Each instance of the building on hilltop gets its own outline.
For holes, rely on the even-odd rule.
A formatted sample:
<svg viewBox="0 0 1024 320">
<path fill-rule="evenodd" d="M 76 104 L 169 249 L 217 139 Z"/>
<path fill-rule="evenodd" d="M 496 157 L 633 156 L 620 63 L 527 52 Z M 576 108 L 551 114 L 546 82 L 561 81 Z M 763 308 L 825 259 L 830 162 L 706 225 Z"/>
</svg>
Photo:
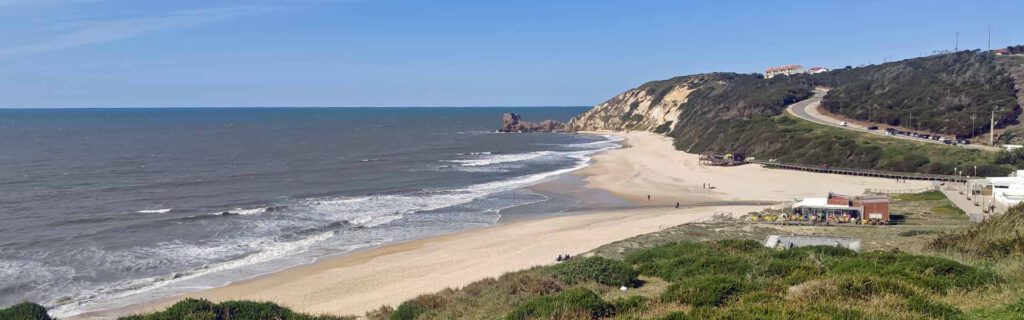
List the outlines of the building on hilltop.
<svg viewBox="0 0 1024 320">
<path fill-rule="evenodd" d="M 803 72 L 803 67 L 799 65 L 787 65 L 785 66 L 768 68 L 765 73 L 765 78 L 771 78 L 780 75 L 789 75 L 801 73 Z"/>
<path fill-rule="evenodd" d="M 794 221 L 804 221 L 834 223 L 856 223 L 887 224 L 890 220 L 889 206 L 890 202 L 889 197 L 882 195 L 866 195 L 855 197 L 829 192 L 826 198 L 804 198 L 793 205 L 791 214 L 787 220 Z"/>
<path fill-rule="evenodd" d="M 1005 48 L 999 48 L 1001 49 L 997 49 L 993 50 L 993 54 L 999 56 L 1005 55 L 1009 55 L 1010 53 L 1009 49 Z"/>
<path fill-rule="evenodd" d="M 827 72 L 829 71 L 829 69 L 822 67 L 813 67 L 805 71 L 809 74 L 817 74 Z"/>
</svg>

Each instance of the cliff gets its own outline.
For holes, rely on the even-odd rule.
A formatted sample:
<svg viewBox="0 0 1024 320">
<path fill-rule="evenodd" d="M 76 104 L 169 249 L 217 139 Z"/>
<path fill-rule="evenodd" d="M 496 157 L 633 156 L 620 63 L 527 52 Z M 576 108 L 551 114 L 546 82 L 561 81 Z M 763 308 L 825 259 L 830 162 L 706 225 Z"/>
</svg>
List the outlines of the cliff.
<svg viewBox="0 0 1024 320">
<path fill-rule="evenodd" d="M 566 131 L 566 125 L 560 122 L 552 120 L 546 120 L 539 122 L 530 122 L 521 120 L 521 117 L 513 113 L 504 113 L 502 120 L 502 127 L 497 131 L 502 132 L 520 132 L 524 133 L 531 132 L 562 132 Z"/>
<path fill-rule="evenodd" d="M 682 106 L 686 103 L 691 93 L 708 80 L 709 75 L 695 75 L 678 77 L 665 80 L 649 82 L 620 94 L 598 105 L 584 113 L 572 119 L 567 125 L 571 129 L 579 131 L 608 130 L 649 130 L 663 133 L 671 130 L 675 121 L 679 118 Z"/>
<path fill-rule="evenodd" d="M 808 97 L 813 89 L 810 85 L 799 81 L 787 81 L 779 79 L 763 79 L 759 75 L 727 73 L 711 73 L 677 77 L 665 80 L 649 82 L 620 94 L 573 118 L 566 127 L 578 131 L 601 130 L 641 130 L 662 133 L 678 132 L 697 135 L 715 125 L 719 120 L 748 119 L 758 116 L 774 116 L 782 113 L 785 105 Z"/>
</svg>

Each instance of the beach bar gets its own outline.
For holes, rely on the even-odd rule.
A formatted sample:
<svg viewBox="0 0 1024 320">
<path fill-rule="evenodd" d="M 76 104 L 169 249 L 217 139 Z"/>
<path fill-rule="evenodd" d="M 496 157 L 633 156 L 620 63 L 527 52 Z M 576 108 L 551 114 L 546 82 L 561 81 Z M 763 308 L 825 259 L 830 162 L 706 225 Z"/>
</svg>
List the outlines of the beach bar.
<svg viewBox="0 0 1024 320">
<path fill-rule="evenodd" d="M 883 195 L 865 195 L 854 198 L 846 195 L 831 192 L 824 198 L 805 198 L 798 201 L 792 206 L 792 213 L 787 220 L 835 223 L 860 223 L 885 224 L 890 221 L 889 205 L 890 201 L 888 197 Z"/>
</svg>

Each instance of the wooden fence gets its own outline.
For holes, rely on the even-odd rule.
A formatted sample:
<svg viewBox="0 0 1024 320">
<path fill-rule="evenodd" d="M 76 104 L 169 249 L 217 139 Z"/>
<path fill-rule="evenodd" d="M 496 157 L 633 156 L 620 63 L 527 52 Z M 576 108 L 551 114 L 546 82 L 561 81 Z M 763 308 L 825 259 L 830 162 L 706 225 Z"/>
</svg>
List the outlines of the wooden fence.
<svg viewBox="0 0 1024 320">
<path fill-rule="evenodd" d="M 827 166 L 795 164 L 761 161 L 751 161 L 749 162 L 759 164 L 767 168 L 773 168 L 814 172 L 836 174 L 873 177 L 912 180 L 936 181 L 951 182 L 966 182 L 966 177 L 962 176 L 914 173 L 861 169 L 843 168 Z"/>
</svg>

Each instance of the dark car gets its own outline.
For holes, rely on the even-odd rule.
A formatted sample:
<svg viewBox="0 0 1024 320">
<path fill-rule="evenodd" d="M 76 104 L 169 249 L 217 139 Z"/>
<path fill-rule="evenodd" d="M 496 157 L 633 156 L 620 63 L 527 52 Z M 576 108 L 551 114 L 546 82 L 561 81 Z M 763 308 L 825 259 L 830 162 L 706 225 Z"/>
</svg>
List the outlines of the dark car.
<svg viewBox="0 0 1024 320">
<path fill-rule="evenodd" d="M 868 130 L 877 130 L 879 127 L 875 125 L 872 125 L 867 127 Z"/>
<path fill-rule="evenodd" d="M 962 144 L 968 145 L 971 144 L 971 141 L 969 140 L 964 140 L 963 139 Z"/>
</svg>

